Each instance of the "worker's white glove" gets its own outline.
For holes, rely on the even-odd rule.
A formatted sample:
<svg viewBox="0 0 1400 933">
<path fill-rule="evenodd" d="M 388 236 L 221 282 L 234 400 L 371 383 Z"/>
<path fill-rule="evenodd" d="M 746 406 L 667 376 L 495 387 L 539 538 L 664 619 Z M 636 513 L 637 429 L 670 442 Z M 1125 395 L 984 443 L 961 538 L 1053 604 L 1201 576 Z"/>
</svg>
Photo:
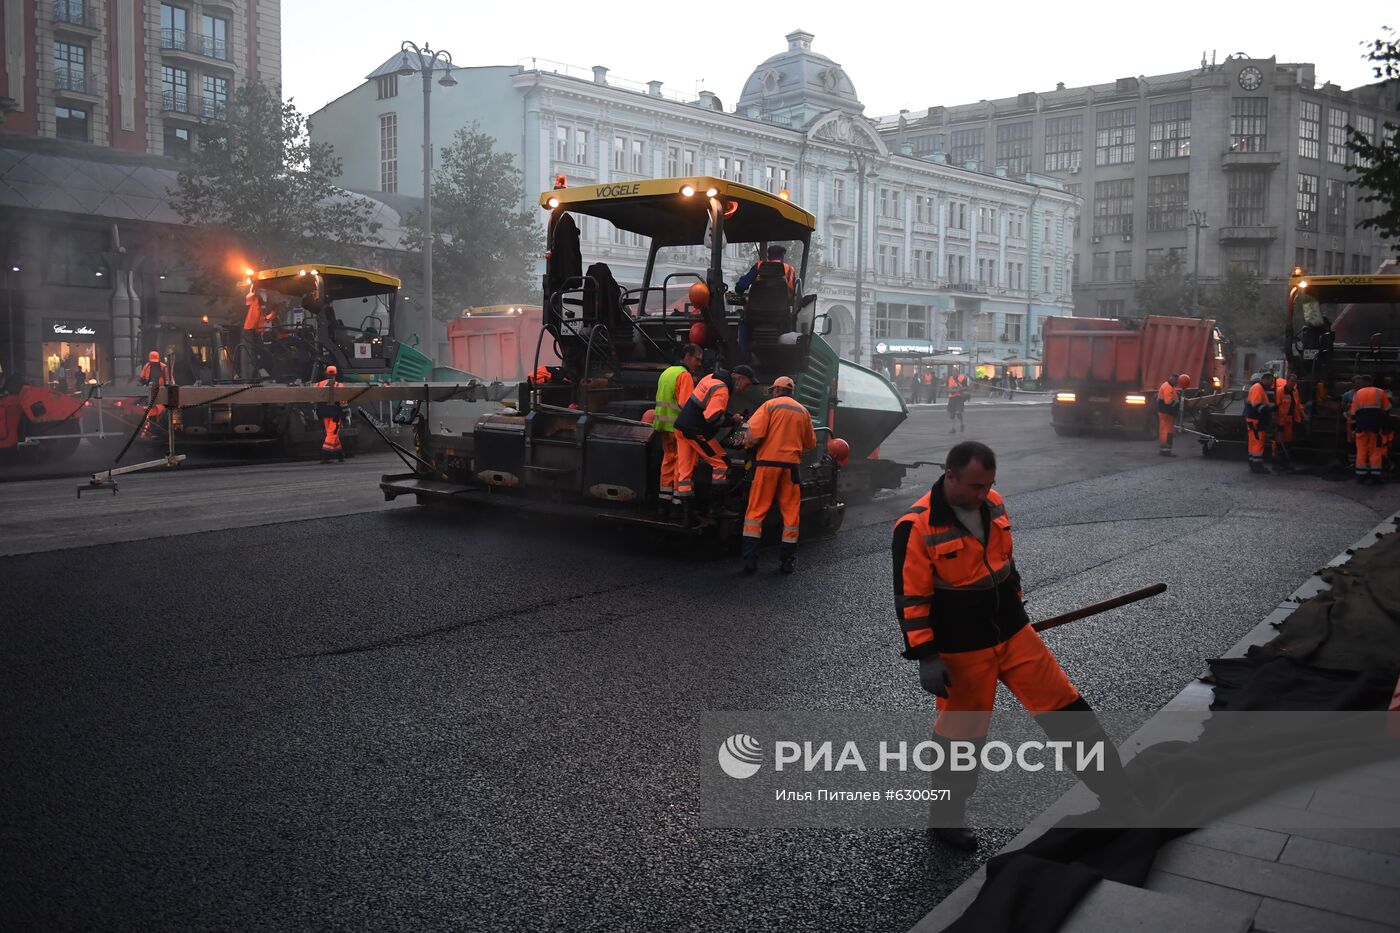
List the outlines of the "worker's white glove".
<svg viewBox="0 0 1400 933">
<path fill-rule="evenodd" d="M 937 655 L 919 661 L 919 675 L 922 688 L 931 694 L 946 699 L 948 696 L 948 688 L 951 684 L 951 679 L 944 664 Z"/>
</svg>

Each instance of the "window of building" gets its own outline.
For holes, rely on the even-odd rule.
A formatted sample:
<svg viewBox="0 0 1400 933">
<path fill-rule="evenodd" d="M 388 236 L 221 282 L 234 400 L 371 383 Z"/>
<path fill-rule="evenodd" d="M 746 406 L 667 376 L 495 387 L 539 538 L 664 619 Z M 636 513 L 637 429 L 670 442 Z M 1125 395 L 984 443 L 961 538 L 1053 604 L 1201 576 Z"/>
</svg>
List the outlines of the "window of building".
<svg viewBox="0 0 1400 933">
<path fill-rule="evenodd" d="M 1135 159 L 1136 110 L 1132 107 L 1108 111 L 1101 111 L 1096 114 L 1096 165 L 1100 166 L 1133 163 Z"/>
<path fill-rule="evenodd" d="M 189 112 L 189 74 L 186 69 L 169 66 L 162 66 L 162 109 L 166 111 L 185 113 Z"/>
<path fill-rule="evenodd" d="M 614 137 L 613 150 L 612 167 L 615 171 L 622 172 L 627 170 L 627 141 L 625 137 L 619 136 Z"/>
<path fill-rule="evenodd" d="M 946 339 L 949 341 L 961 341 L 963 338 L 963 315 L 961 311 L 952 311 L 947 315 L 946 326 Z"/>
<path fill-rule="evenodd" d="M 881 275 L 889 274 L 889 255 L 888 257 L 889 247 L 885 244 L 878 244 L 877 249 L 877 269 Z"/>
<path fill-rule="evenodd" d="M 838 175 L 833 178 L 832 196 L 833 206 L 839 208 L 845 207 L 847 203 L 847 187 L 845 179 Z"/>
<path fill-rule="evenodd" d="M 87 92 L 87 87 L 85 66 L 86 60 L 86 48 L 80 45 L 55 40 L 54 47 L 55 86 L 60 90 Z"/>
<path fill-rule="evenodd" d="M 630 151 L 631 171 L 634 174 L 646 174 L 645 169 L 645 143 L 643 140 L 631 139 Z"/>
<path fill-rule="evenodd" d="M 398 76 L 395 72 L 387 75 L 383 75 L 376 78 L 376 92 L 378 100 L 388 99 L 396 97 L 398 92 Z"/>
<path fill-rule="evenodd" d="M 1191 106 L 1189 100 L 1150 105 L 1149 160 L 1157 160 L 1186 157 L 1190 156 L 1191 122 Z"/>
<path fill-rule="evenodd" d="M 672 146 L 667 148 L 667 173 L 668 177 L 675 177 L 680 175 L 680 148 Z"/>
<path fill-rule="evenodd" d="M 696 150 L 692 148 L 683 148 L 682 155 L 681 174 L 685 175 L 692 175 L 696 173 Z"/>
<path fill-rule="evenodd" d="M 1008 314 L 1004 316 L 1005 322 L 1004 338 L 1014 343 L 1019 343 L 1023 338 L 1023 319 L 1021 315 L 1017 314 Z"/>
<path fill-rule="evenodd" d="M 967 230 L 967 204 L 963 202 L 954 202 L 949 204 L 949 216 L 948 227 L 960 230 Z"/>
<path fill-rule="evenodd" d="M 1374 139 L 1375 131 L 1375 119 L 1371 116 L 1358 114 L 1353 128 L 1370 142 Z M 1372 164 L 1371 160 L 1357 156 L 1357 165 L 1361 168 L 1369 168 Z"/>
<path fill-rule="evenodd" d="M 1025 215 L 1018 213 L 1012 213 L 1009 219 L 1009 235 L 1014 238 L 1020 239 L 1024 239 L 1025 233 Z"/>
<path fill-rule="evenodd" d="M 1370 263 L 1368 255 L 1354 254 L 1352 257 L 1352 266 L 1351 270 L 1352 274 L 1364 274 L 1370 270 Z"/>
<path fill-rule="evenodd" d="M 951 135 L 951 149 L 949 157 L 953 164 L 960 165 L 968 161 L 982 162 L 984 158 L 985 132 L 981 127 L 976 129 L 958 130 L 953 131 Z"/>
<path fill-rule="evenodd" d="M 947 278 L 950 282 L 957 283 L 967 282 L 967 257 L 961 254 L 951 253 L 946 256 Z"/>
<path fill-rule="evenodd" d="M 579 128 L 574 131 L 574 162 L 579 165 L 591 165 L 590 134 L 588 130 Z"/>
<path fill-rule="evenodd" d="M 1266 147 L 1268 115 L 1268 99 L 1261 97 L 1232 98 L 1232 107 L 1230 127 L 1232 151 L 1249 152 L 1263 151 Z"/>
<path fill-rule="evenodd" d="M 888 217 L 892 216 L 891 202 L 893 193 L 887 188 L 881 187 L 879 190 L 879 214 L 883 217 Z"/>
<path fill-rule="evenodd" d="M 978 282 L 983 285 L 989 286 L 993 286 L 997 284 L 997 261 L 993 258 L 979 258 L 977 262 L 978 266 Z"/>
<path fill-rule="evenodd" d="M 1346 165 L 1348 160 L 1347 137 L 1346 129 L 1349 122 L 1347 111 L 1329 107 L 1328 120 L 1327 159 L 1332 164 Z"/>
<path fill-rule="evenodd" d="M 997 231 L 997 211 L 995 207 L 982 206 L 978 208 L 978 232 L 981 234 L 992 235 L 996 235 Z"/>
<path fill-rule="evenodd" d="M 1021 290 L 1025 288 L 1025 262 L 1009 261 L 1007 264 L 1007 284 L 1010 289 L 1017 290 Z"/>
<path fill-rule="evenodd" d="M 1145 251 L 1146 264 L 1145 269 L 1148 274 L 1163 272 L 1172 268 L 1181 269 L 1184 256 L 1184 249 L 1179 247 L 1149 249 Z"/>
<path fill-rule="evenodd" d="M 1095 236 L 1111 234 L 1131 234 L 1133 230 L 1133 209 L 1134 179 L 1119 179 L 1095 183 L 1094 222 L 1093 232 Z"/>
<path fill-rule="evenodd" d="M 847 241 L 845 237 L 839 236 L 834 236 L 831 241 L 830 262 L 833 269 L 844 269 L 846 265 Z"/>
<path fill-rule="evenodd" d="M 381 191 L 388 193 L 397 193 L 398 170 L 397 149 L 397 113 L 380 114 L 380 165 Z"/>
<path fill-rule="evenodd" d="M 1094 252 L 1092 260 L 1092 276 L 1091 281 L 1098 282 L 1105 282 L 1109 280 L 1110 257 L 1110 252 Z"/>
<path fill-rule="evenodd" d="M 58 104 L 55 108 L 56 128 L 56 136 L 61 139 L 75 140 L 85 142 L 89 141 L 89 124 L 88 113 L 85 109 Z"/>
<path fill-rule="evenodd" d="M 1346 234 L 1346 213 L 1347 191 L 1348 186 L 1345 180 L 1339 179 L 1326 179 L 1326 211 L 1325 232 L 1332 234 Z"/>
<path fill-rule="evenodd" d="M 1125 301 L 1122 299 L 1111 299 L 1107 300 L 1098 300 L 1097 316 L 1107 318 L 1118 318 L 1124 313 Z"/>
<path fill-rule="evenodd" d="M 1065 185 L 1066 192 L 1077 198 L 1082 197 L 1082 184 L 1078 183 L 1069 183 Z"/>
<path fill-rule="evenodd" d="M 227 92 L 228 82 L 226 78 L 206 74 L 203 78 L 203 114 L 207 117 L 221 119 L 225 117 L 227 109 Z"/>
<path fill-rule="evenodd" d="M 106 271 L 102 255 L 106 244 L 106 234 L 102 231 L 78 229 L 54 228 L 49 231 L 44 244 L 43 259 L 43 281 L 48 284 L 88 287 L 102 287 L 107 283 L 96 273 Z"/>
<path fill-rule="evenodd" d="M 932 281 L 935 277 L 935 270 L 936 252 L 931 248 L 913 249 L 914 276 L 918 279 L 924 281 Z"/>
<path fill-rule="evenodd" d="M 555 137 L 555 160 L 559 162 L 566 162 L 570 161 L 571 150 L 569 145 L 570 139 L 570 128 L 566 126 L 556 126 Z"/>
<path fill-rule="evenodd" d="M 1297 228 L 1301 230 L 1315 231 L 1317 227 L 1319 176 L 1300 172 L 1298 176 L 1296 211 L 1297 215 Z"/>
<path fill-rule="evenodd" d="M 996 129 L 996 165 L 1005 166 L 1009 173 L 1025 174 L 1031 170 L 1033 123 L 1026 121 L 1015 123 L 998 125 Z"/>
<path fill-rule="evenodd" d="M 168 4 L 161 4 L 161 15 L 162 29 L 161 36 L 163 48 L 178 49 L 185 49 L 187 45 L 188 13 L 186 9 Z"/>
<path fill-rule="evenodd" d="M 980 342 L 988 342 L 996 340 L 995 319 L 995 314 L 990 312 L 985 313 L 977 313 L 976 318 L 977 340 Z"/>
<path fill-rule="evenodd" d="M 192 147 L 191 133 L 188 127 L 166 125 L 164 129 L 164 152 L 167 156 L 182 157 L 190 154 Z"/>
<path fill-rule="evenodd" d="M 1224 259 L 1226 268 L 1244 271 L 1256 275 L 1261 274 L 1264 267 L 1262 251 L 1258 246 L 1232 246 L 1226 248 L 1224 252 Z"/>
<path fill-rule="evenodd" d="M 921 305 L 909 305 L 896 303 L 876 302 L 875 319 L 876 336 L 887 338 L 928 339 L 928 307 Z"/>
<path fill-rule="evenodd" d="M 1147 226 L 1149 232 L 1184 229 L 1188 205 L 1189 173 L 1153 176 L 1149 178 Z"/>
<path fill-rule="evenodd" d="M 207 14 L 202 16 L 201 53 L 205 56 L 221 60 L 227 60 L 229 55 L 227 42 L 228 34 L 228 21 L 220 17 Z"/>
<path fill-rule="evenodd" d="M 1268 173 L 1264 171 L 1236 171 L 1228 173 L 1227 216 L 1227 224 L 1232 227 L 1249 226 L 1260 226 L 1265 223 L 1268 199 Z"/>
<path fill-rule="evenodd" d="M 1044 165 L 1046 171 L 1073 171 L 1079 168 L 1082 156 L 1083 136 L 1083 115 L 1048 118 L 1045 123 L 1045 158 Z"/>
<path fill-rule="evenodd" d="M 1298 153 L 1299 157 L 1315 159 L 1319 157 L 1320 115 L 1320 106 L 1317 102 L 1303 100 L 1300 105 Z"/>
<path fill-rule="evenodd" d="M 1114 281 L 1132 281 L 1132 250 L 1114 251 Z"/>
</svg>

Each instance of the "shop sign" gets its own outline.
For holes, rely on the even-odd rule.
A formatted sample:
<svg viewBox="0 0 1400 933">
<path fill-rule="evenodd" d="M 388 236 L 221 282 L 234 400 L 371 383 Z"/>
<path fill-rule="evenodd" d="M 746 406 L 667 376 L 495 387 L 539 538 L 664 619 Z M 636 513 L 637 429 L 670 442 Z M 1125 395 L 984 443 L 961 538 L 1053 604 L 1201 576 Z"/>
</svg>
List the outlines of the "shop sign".
<svg viewBox="0 0 1400 933">
<path fill-rule="evenodd" d="M 91 322 L 51 319 L 45 319 L 43 324 L 44 340 L 72 341 L 96 338 L 99 334 L 99 324 Z"/>
<path fill-rule="evenodd" d="M 881 341 L 876 343 L 874 351 L 878 354 L 930 354 L 934 352 L 932 341 Z"/>
</svg>

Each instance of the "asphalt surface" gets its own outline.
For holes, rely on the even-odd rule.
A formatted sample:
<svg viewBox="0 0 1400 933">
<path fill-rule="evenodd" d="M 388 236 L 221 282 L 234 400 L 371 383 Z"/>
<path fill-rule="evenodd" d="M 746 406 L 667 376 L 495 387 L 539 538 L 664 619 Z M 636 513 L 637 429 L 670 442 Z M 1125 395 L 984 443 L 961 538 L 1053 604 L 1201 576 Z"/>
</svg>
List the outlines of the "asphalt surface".
<svg viewBox="0 0 1400 933">
<path fill-rule="evenodd" d="M 0 683 L 5 788 L 0 797 L 0 915 L 8 928 L 289 929 L 301 928 L 906 930 L 1016 831 L 984 828 L 978 857 L 927 848 L 921 831 L 745 831 L 699 829 L 696 721 L 707 710 L 927 710 L 891 616 L 889 527 L 935 475 L 924 467 L 898 493 L 853 509 L 837 538 L 804 542 L 798 575 L 776 576 L 771 552 L 751 579 L 728 560 L 688 561 L 679 544 L 624 530 L 503 514 L 376 505 L 362 490 L 353 504 L 323 489 L 324 476 L 371 483 L 375 460 L 345 466 L 285 465 L 261 495 L 302 520 L 248 526 L 246 498 L 229 496 L 223 529 L 183 535 L 179 509 L 137 539 L 91 547 L 52 546 L 0 559 L 5 585 Z M 883 450 L 895 459 L 940 459 L 952 441 L 977 437 L 996 447 L 1032 617 L 1045 617 L 1161 579 L 1167 594 L 1045 636 L 1082 692 L 1101 709 L 1157 709 L 1330 557 L 1400 505 L 1400 487 L 1359 487 L 1307 477 L 1251 477 L 1242 462 L 1158 458 L 1151 442 L 1056 438 L 1046 407 L 969 408 L 967 434 L 950 439 L 942 409 L 919 410 Z M 133 479 L 120 493 L 150 504 L 189 501 L 215 479 L 256 487 L 264 465 Z M 0 498 L 53 495 L 52 507 L 23 520 L 105 529 L 112 517 L 49 489 L 58 480 L 7 485 Z M 323 496 L 327 517 L 307 518 L 306 496 Z"/>
</svg>

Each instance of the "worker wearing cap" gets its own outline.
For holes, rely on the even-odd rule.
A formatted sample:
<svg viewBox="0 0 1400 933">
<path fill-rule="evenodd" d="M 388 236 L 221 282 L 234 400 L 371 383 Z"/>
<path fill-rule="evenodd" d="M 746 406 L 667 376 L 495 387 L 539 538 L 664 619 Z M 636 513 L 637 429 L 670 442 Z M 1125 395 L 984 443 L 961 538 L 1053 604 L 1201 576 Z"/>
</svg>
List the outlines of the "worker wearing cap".
<svg viewBox="0 0 1400 933">
<path fill-rule="evenodd" d="M 947 455 L 943 477 L 895 524 L 892 547 L 895 608 L 902 632 L 905 658 L 918 661 L 921 686 L 936 697 L 935 742 L 970 741 L 977 745 L 985 741 L 998 682 L 1003 682 L 1054 741 L 1097 741 L 1105 737 L 1090 708 L 1030 623 L 1024 608 L 1020 577 L 1014 562 L 1011 523 L 1002 497 L 992 489 L 996 474 L 996 454 L 986 445 L 970 440 L 956 445 Z M 952 846 L 971 850 L 978 843 L 966 825 L 965 804 L 975 789 L 978 771 L 936 771 L 938 785 L 951 793 L 949 803 L 931 811 L 933 835 Z M 1105 804 L 1131 801 L 1112 742 L 1107 744 L 1103 771 L 1081 771 L 1081 777 Z M 1039 716 L 1057 711 L 1090 714 L 1069 718 Z"/>
<path fill-rule="evenodd" d="M 796 270 L 785 261 L 786 253 L 786 247 L 780 244 L 771 244 L 766 251 L 767 261 L 782 263 L 783 277 L 791 297 L 796 287 Z M 761 263 L 755 263 L 736 283 L 735 291 L 741 295 L 745 294 L 755 283 L 760 273 Z"/>
<path fill-rule="evenodd" d="M 724 487 L 728 481 L 727 457 L 715 438 L 724 426 L 741 424 L 740 415 L 728 413 L 731 391 L 744 393 L 754 381 L 754 372 L 748 365 L 739 365 L 731 374 L 721 368 L 702 378 L 692 391 L 675 422 L 677 436 L 677 469 L 674 499 L 678 504 L 685 505 L 694 498 L 693 472 L 699 460 L 704 459 L 710 466 L 713 487 Z"/>
<path fill-rule="evenodd" d="M 166 410 L 166 406 L 157 402 L 159 388 L 172 383 L 169 368 L 162 360 L 159 351 L 153 350 L 148 353 L 148 361 L 142 368 L 139 374 L 140 384 L 151 388 L 147 414 L 142 431 L 142 437 L 147 438 L 154 436 L 154 427 L 160 420 Z"/>
<path fill-rule="evenodd" d="M 964 408 L 969 390 L 967 377 L 959 371 L 958 367 L 954 365 L 946 382 L 948 403 L 948 412 L 950 424 L 949 434 L 956 433 L 952 422 L 956 419 L 961 430 L 965 432 Z"/>
<path fill-rule="evenodd" d="M 1183 373 L 1173 378 L 1169 378 L 1161 384 L 1157 393 L 1159 452 L 1161 456 L 1172 457 L 1176 456 L 1172 450 L 1176 418 L 1179 412 L 1181 396 L 1178 390 L 1184 391 L 1190 387 L 1191 381 L 1189 374 Z"/>
<path fill-rule="evenodd" d="M 1362 376 L 1360 386 L 1355 389 L 1349 408 L 1350 423 L 1355 439 L 1355 473 L 1358 483 L 1382 483 L 1382 434 L 1388 431 L 1389 414 L 1391 403 L 1387 393 L 1369 376 Z"/>
<path fill-rule="evenodd" d="M 343 403 L 329 401 L 316 404 L 317 412 L 322 419 L 325 434 L 321 448 L 322 452 L 322 463 L 343 462 L 345 458 L 340 437 L 340 427 L 345 418 L 345 408 Z M 335 388 L 343 385 L 337 380 L 338 370 L 336 366 L 330 365 L 325 368 L 325 378 L 315 384 L 319 387 Z"/>
<path fill-rule="evenodd" d="M 1273 400 L 1274 382 L 1275 378 L 1273 372 L 1264 372 L 1258 381 L 1251 386 L 1244 407 L 1244 415 L 1247 437 L 1249 467 L 1251 472 L 1257 474 L 1264 474 L 1268 472 L 1264 465 L 1265 440 L 1271 425 L 1275 406 Z"/>
<path fill-rule="evenodd" d="M 659 503 L 665 508 L 673 501 L 678 461 L 675 422 L 679 415 L 683 401 L 689 398 L 694 389 L 694 376 L 699 371 L 703 357 L 701 347 L 688 342 L 682 349 L 681 363 L 670 367 L 663 371 L 658 381 L 652 426 L 654 432 L 660 439 L 663 454 L 658 491 Z"/>
<path fill-rule="evenodd" d="M 749 419 L 746 446 L 758 449 L 743 528 L 744 573 L 754 573 L 757 568 L 757 557 L 764 520 L 776 500 L 780 509 L 783 523 L 780 552 L 782 573 L 793 573 L 800 524 L 801 484 L 799 466 L 804 451 L 815 449 L 816 440 L 811 417 L 807 409 L 792 397 L 796 385 L 790 377 L 778 376 L 770 388 L 771 395 Z"/>
</svg>

